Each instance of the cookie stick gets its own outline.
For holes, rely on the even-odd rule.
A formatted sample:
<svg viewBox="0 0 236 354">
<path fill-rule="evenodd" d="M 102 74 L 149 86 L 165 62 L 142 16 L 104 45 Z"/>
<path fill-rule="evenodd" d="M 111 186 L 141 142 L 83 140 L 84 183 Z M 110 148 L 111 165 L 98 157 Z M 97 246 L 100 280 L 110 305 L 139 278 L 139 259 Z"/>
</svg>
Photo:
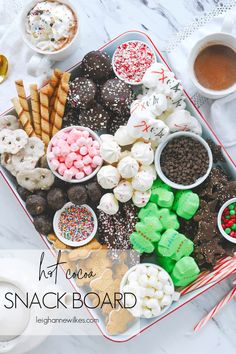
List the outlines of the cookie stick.
<svg viewBox="0 0 236 354">
<path fill-rule="evenodd" d="M 54 105 L 55 100 L 57 93 L 58 86 L 59 86 L 62 75 L 62 71 L 61 70 L 56 68 L 57 69 L 54 69 L 53 73 L 49 81 L 50 89 L 49 93 L 50 101 L 50 113 L 52 112 Z"/>
<path fill-rule="evenodd" d="M 22 107 L 17 97 L 16 97 L 11 100 L 13 104 L 17 114 L 19 118 L 19 120 L 23 128 L 29 137 L 36 136 L 36 135 L 27 114 L 26 113 Z"/>
<path fill-rule="evenodd" d="M 41 133 L 42 139 L 45 144 L 47 147 L 50 140 L 50 131 L 49 112 L 49 104 L 48 89 L 48 85 L 45 85 L 40 91 L 40 104 L 41 124 Z"/>
<path fill-rule="evenodd" d="M 54 106 L 55 108 L 55 117 L 53 121 L 53 124 L 52 135 L 54 135 L 61 129 L 63 116 L 64 114 L 67 97 L 69 89 L 69 85 L 70 73 L 66 72 L 64 72 L 62 76 L 60 84 L 58 89 L 57 96 Z"/>
<path fill-rule="evenodd" d="M 30 114 L 28 102 L 26 98 L 26 94 L 25 92 L 23 80 L 16 80 L 15 82 L 16 90 L 18 95 L 19 101 L 23 109 L 28 117 L 28 118 L 32 125 L 32 119 Z"/>
<path fill-rule="evenodd" d="M 40 103 L 38 89 L 36 84 L 31 84 L 30 87 L 31 105 L 32 108 L 33 124 L 36 135 L 40 138 L 41 138 L 41 124 L 40 107 Z"/>
</svg>

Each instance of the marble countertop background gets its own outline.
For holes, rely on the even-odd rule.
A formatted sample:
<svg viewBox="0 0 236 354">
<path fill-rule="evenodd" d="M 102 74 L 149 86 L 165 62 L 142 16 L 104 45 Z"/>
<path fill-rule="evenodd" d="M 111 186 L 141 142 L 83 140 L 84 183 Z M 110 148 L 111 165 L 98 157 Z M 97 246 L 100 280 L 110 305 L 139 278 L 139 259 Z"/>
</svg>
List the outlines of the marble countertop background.
<svg viewBox="0 0 236 354">
<path fill-rule="evenodd" d="M 208 354 L 212 352 L 219 354 L 225 353 L 230 354 L 235 353 L 236 345 L 236 304 L 234 300 L 213 320 L 198 334 L 193 334 L 193 328 L 197 321 L 203 317 L 222 297 L 231 287 L 231 279 L 228 279 L 215 287 L 192 302 L 129 342 L 120 344 L 111 342 L 102 337 L 74 336 L 49 337 L 37 348 L 33 350 L 30 354 L 40 354 L 44 353 L 57 354 L 70 354 L 81 353 L 85 354 L 112 353 L 117 354 L 121 352 L 132 354 L 147 352 L 151 354 L 168 354 L 177 353 Z M 191 24 L 195 19 L 201 17 L 218 6 L 222 6 L 230 1 L 218 0 L 73 0 L 74 4 L 78 5 L 80 18 L 81 32 L 81 42 L 77 53 L 61 66 L 65 68 L 81 59 L 86 52 L 102 45 L 118 34 L 131 29 L 137 29 L 147 32 L 160 49 L 164 49 L 168 40 L 187 25 Z M 35 248 L 44 247 L 42 241 L 36 234 L 31 223 L 16 203 L 13 195 L 0 175 L 0 245 L 1 249 L 14 248 Z M 19 8 L 26 1 L 22 0 L 0 0 L 0 36 L 2 28 L 8 21 L 12 21 Z M 1 18 L 2 11 L 11 4 L 12 14 L 7 18 Z"/>
</svg>

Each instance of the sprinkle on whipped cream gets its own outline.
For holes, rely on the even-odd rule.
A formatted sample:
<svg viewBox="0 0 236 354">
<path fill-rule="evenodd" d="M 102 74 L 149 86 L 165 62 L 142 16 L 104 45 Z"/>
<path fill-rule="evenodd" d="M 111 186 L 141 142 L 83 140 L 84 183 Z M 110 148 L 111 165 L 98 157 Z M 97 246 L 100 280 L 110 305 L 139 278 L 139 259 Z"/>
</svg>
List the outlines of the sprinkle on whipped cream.
<svg viewBox="0 0 236 354">
<path fill-rule="evenodd" d="M 38 3 L 31 9 L 26 18 L 26 30 L 27 36 L 30 42 L 38 49 L 47 52 L 52 52 L 57 51 L 63 48 L 69 44 L 72 40 L 76 33 L 77 29 L 77 20 L 76 16 L 70 7 L 65 4 L 61 3 L 57 1 L 43 1 Z"/>
</svg>

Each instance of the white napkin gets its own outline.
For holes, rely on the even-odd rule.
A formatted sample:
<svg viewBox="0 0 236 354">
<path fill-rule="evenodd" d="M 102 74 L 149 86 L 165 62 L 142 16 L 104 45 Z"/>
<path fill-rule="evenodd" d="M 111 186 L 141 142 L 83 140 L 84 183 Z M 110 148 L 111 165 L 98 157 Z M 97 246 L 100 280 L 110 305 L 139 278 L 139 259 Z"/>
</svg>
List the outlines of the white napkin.
<svg viewBox="0 0 236 354">
<path fill-rule="evenodd" d="M 225 98 L 214 101 L 209 99 L 205 99 L 198 95 L 198 106 L 201 112 L 206 118 L 236 164 L 236 121 L 235 117 L 236 107 L 236 94 L 233 94 Z M 190 80 L 188 74 L 188 57 L 193 46 L 198 40 L 207 35 L 216 32 L 220 32 L 223 22 L 224 16 L 228 16 L 231 14 L 227 13 L 213 18 L 212 20 L 205 25 L 201 27 L 180 43 L 179 46 L 167 54 L 169 64 L 176 75 L 182 82 L 184 87 L 191 97 L 196 95 L 197 91 Z M 236 25 L 235 25 L 232 33 L 236 36 Z"/>
</svg>

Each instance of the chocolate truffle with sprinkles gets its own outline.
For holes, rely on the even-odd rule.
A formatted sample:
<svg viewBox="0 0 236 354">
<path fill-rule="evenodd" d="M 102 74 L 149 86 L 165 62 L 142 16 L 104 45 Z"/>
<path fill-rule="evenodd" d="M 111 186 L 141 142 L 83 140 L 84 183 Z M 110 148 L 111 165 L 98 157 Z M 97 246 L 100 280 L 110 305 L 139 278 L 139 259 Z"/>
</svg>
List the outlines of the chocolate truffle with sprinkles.
<svg viewBox="0 0 236 354">
<path fill-rule="evenodd" d="M 68 103 L 71 107 L 76 108 L 86 109 L 92 106 L 95 102 L 95 98 L 97 91 L 97 89 L 95 83 L 91 80 L 87 78 L 83 77 L 77 77 L 72 82 L 71 80 L 70 85 L 68 97 Z"/>
<path fill-rule="evenodd" d="M 83 68 L 85 75 L 86 76 L 87 76 L 96 82 L 106 81 L 111 75 L 113 71 L 112 66 L 111 60 L 109 56 L 106 53 L 98 51 L 93 51 L 86 54 L 82 61 Z"/>
<path fill-rule="evenodd" d="M 63 118 L 62 127 L 63 128 L 71 126 L 79 125 L 79 114 L 77 110 L 72 108 L 71 108 L 67 110 Z"/>
<path fill-rule="evenodd" d="M 95 131 L 107 131 L 107 124 L 110 117 L 108 113 L 100 104 L 96 104 L 96 105 L 92 107 L 88 110 L 83 110 L 81 111 L 79 119 L 80 125 L 85 126 Z"/>
<path fill-rule="evenodd" d="M 122 115 L 122 112 L 127 111 L 127 108 L 129 108 L 131 104 L 132 100 L 132 91 L 131 87 L 122 81 L 118 79 L 109 79 L 101 88 L 101 100 L 105 107 L 112 111 Z"/>
<path fill-rule="evenodd" d="M 115 115 L 109 119 L 108 126 L 108 133 L 114 135 L 115 133 L 119 128 L 119 127 L 127 124 L 129 117 L 129 115 L 125 116 L 121 116 Z"/>
</svg>

